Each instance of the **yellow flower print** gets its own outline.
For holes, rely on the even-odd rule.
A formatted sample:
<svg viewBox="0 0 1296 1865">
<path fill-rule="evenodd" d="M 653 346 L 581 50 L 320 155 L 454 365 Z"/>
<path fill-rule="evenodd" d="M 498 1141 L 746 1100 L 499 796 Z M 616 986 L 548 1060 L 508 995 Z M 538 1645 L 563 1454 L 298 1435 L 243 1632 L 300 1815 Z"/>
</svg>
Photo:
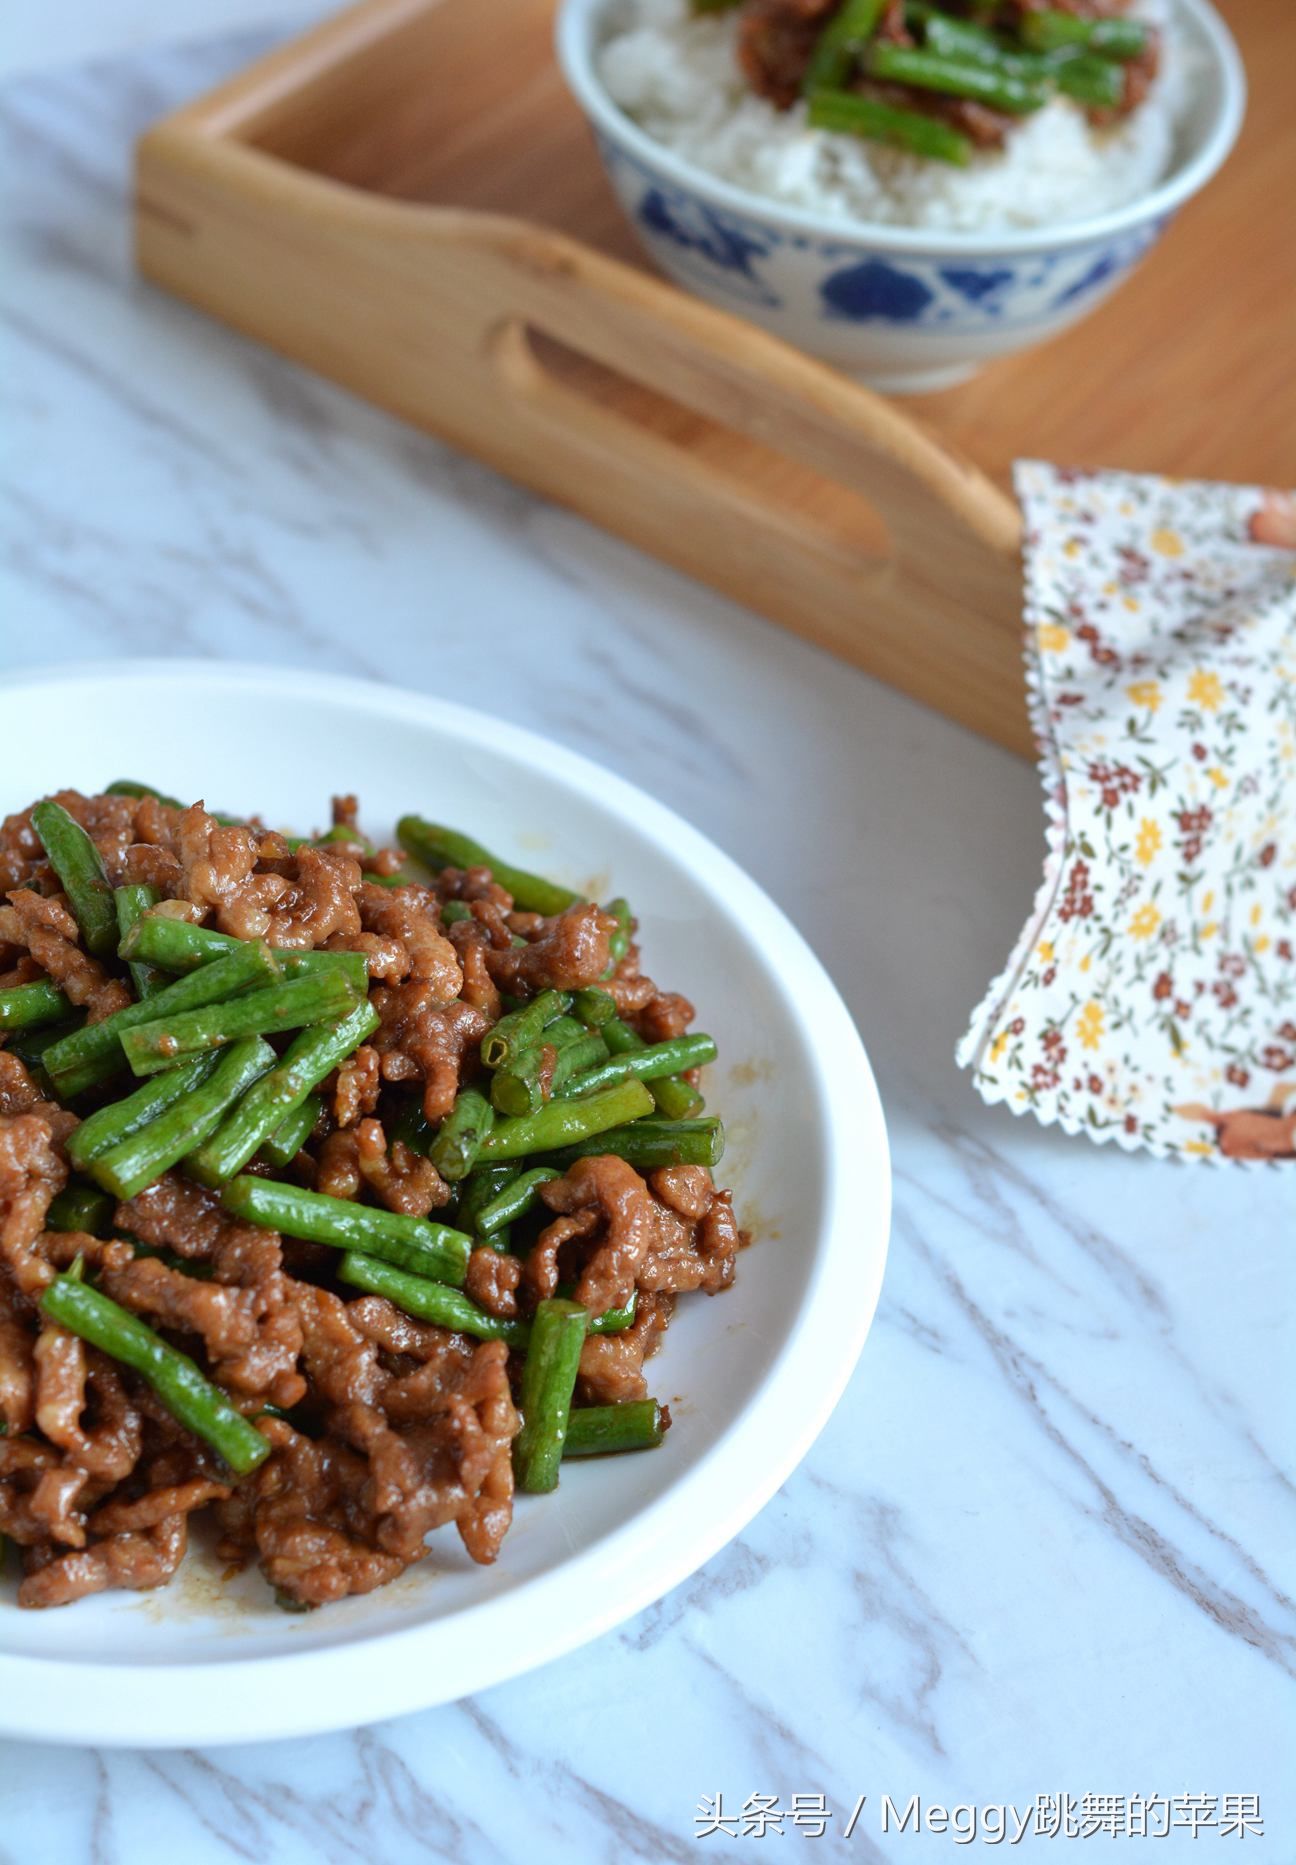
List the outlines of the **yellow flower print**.
<svg viewBox="0 0 1296 1865">
<path fill-rule="evenodd" d="M 1151 534 L 1149 541 L 1150 548 L 1162 556 L 1174 558 L 1183 555 L 1184 546 L 1181 538 L 1177 532 L 1164 528 L 1159 528 Z"/>
<path fill-rule="evenodd" d="M 1009 1042 L 1009 1035 L 1006 1029 L 999 1032 L 992 1042 L 989 1054 L 989 1058 L 992 1063 L 998 1062 Z"/>
<path fill-rule="evenodd" d="M 1042 963 L 1047 964 L 1053 961 L 1055 954 L 1053 943 L 1049 941 L 1041 941 L 1037 948 L 1037 955 Z"/>
<path fill-rule="evenodd" d="M 1037 639 L 1041 651 L 1058 653 L 1066 650 L 1071 642 L 1070 630 L 1058 624 L 1040 624 L 1037 631 Z"/>
<path fill-rule="evenodd" d="M 1126 688 L 1127 696 L 1134 705 L 1154 713 L 1159 709 L 1162 703 L 1162 697 L 1159 682 L 1153 679 L 1134 682 Z"/>
<path fill-rule="evenodd" d="M 1214 1154 L 1216 1149 L 1212 1142 L 1201 1140 L 1193 1140 L 1185 1143 L 1182 1148 L 1182 1152 L 1200 1156 L 1210 1156 Z"/>
<path fill-rule="evenodd" d="M 1148 939 L 1155 933 L 1161 921 L 1161 915 L 1154 904 L 1147 902 L 1136 911 L 1129 928 L 1130 934 L 1137 939 Z"/>
<path fill-rule="evenodd" d="M 1070 538 L 1063 547 L 1063 554 L 1068 560 L 1073 560 L 1081 554 L 1082 545 L 1078 538 Z"/>
<path fill-rule="evenodd" d="M 1202 911 L 1208 913 L 1213 909 L 1215 898 L 1214 889 L 1207 891 L 1203 897 L 1201 903 L 1201 907 Z"/>
<path fill-rule="evenodd" d="M 1095 1000 L 1089 1000 L 1082 1009 L 1077 1020 L 1076 1029 L 1078 1039 L 1084 1049 L 1091 1051 L 1099 1049 L 1104 1027 L 1104 1013 L 1101 1005 Z"/>
<path fill-rule="evenodd" d="M 1222 685 L 1218 675 L 1212 671 L 1198 668 L 1193 673 L 1188 682 L 1187 697 L 1207 711 L 1214 711 L 1218 709 L 1224 697 Z"/>
<path fill-rule="evenodd" d="M 1250 924 L 1253 926 L 1259 925 L 1263 917 L 1263 907 L 1261 903 L 1257 901 L 1253 905 L 1250 911 Z"/>
<path fill-rule="evenodd" d="M 1138 599 L 1129 595 L 1122 597 L 1123 605 L 1127 611 L 1134 613 L 1138 613 L 1140 606 Z"/>
<path fill-rule="evenodd" d="M 1204 940 L 1212 938 L 1219 932 L 1219 924 L 1215 921 L 1209 921 L 1202 926 L 1200 930 L 1200 937 Z"/>
<path fill-rule="evenodd" d="M 1140 824 L 1137 836 L 1135 852 L 1137 861 L 1146 866 L 1150 864 L 1162 846 L 1162 837 L 1160 825 L 1154 818 L 1143 818 Z"/>
<path fill-rule="evenodd" d="M 1209 768 L 1206 774 L 1211 783 L 1216 787 L 1222 789 L 1227 787 L 1228 781 L 1226 774 L 1219 766 Z"/>
<path fill-rule="evenodd" d="M 1262 934 L 1255 939 L 1252 943 L 1252 950 L 1257 955 L 1263 955 L 1269 948 L 1271 942 L 1268 936 Z"/>
</svg>

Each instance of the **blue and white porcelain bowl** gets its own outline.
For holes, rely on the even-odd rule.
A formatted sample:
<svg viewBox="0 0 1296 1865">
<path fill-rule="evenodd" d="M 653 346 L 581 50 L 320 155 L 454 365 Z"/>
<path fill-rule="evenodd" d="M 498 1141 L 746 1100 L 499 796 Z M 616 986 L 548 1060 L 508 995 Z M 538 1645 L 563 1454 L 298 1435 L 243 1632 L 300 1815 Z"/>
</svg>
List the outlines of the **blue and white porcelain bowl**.
<svg viewBox="0 0 1296 1865">
<path fill-rule="evenodd" d="M 1119 210 L 1050 227 L 993 232 L 950 232 L 832 219 L 747 192 L 680 158 L 645 132 L 612 101 L 598 75 L 597 52 L 624 6 L 624 0 L 562 0 L 557 23 L 557 52 L 568 83 L 589 121 L 611 182 L 642 243 L 659 267 L 687 289 L 768 329 L 782 339 L 886 391 L 932 390 L 965 378 L 990 359 L 1033 346 L 1083 318 L 1108 297 L 1154 245 L 1180 206 L 1206 183 L 1226 158 L 1238 134 L 1245 108 L 1246 82 L 1235 44 L 1207 0 L 1175 0 L 1188 73 L 1189 94 L 1170 171 L 1155 188 Z"/>
</svg>

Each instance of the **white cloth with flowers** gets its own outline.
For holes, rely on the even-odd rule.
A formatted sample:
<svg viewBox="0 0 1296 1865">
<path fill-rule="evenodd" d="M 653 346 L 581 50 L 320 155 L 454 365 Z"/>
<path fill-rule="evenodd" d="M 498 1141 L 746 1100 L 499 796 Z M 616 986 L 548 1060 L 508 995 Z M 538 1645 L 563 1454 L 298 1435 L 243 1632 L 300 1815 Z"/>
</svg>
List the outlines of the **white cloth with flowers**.
<svg viewBox="0 0 1296 1865">
<path fill-rule="evenodd" d="M 958 1052 L 983 1097 L 1096 1140 L 1188 1159 L 1294 1160 L 1296 1153 L 1296 506 L 1290 496 L 1249 488 L 1021 463 L 1015 478 L 1024 513 L 1028 687 L 1046 797 L 1047 855 L 1043 885 L 1007 969 L 989 989 Z"/>
</svg>

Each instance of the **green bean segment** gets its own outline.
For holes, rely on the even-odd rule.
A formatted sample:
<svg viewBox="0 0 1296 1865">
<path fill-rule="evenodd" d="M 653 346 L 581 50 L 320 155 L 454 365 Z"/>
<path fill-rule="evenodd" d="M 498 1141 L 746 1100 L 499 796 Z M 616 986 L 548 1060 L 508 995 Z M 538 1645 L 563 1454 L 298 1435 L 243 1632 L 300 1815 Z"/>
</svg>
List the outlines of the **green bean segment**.
<svg viewBox="0 0 1296 1865">
<path fill-rule="evenodd" d="M 514 1473 L 519 1489 L 534 1493 L 550 1491 L 557 1486 L 577 1373 L 588 1326 L 588 1312 L 578 1304 L 557 1297 L 538 1303 L 522 1373 L 522 1402 L 523 1426 L 513 1444 Z"/>
<path fill-rule="evenodd" d="M 1049 86 L 1038 79 L 1024 77 L 969 58 L 941 57 L 936 54 L 897 45 L 877 44 L 870 51 L 865 65 L 870 76 L 944 94 L 969 98 L 1010 114 L 1025 115 L 1039 108 L 1048 100 Z"/>
<path fill-rule="evenodd" d="M 322 1110 L 322 1100 L 318 1094 L 309 1094 L 299 1106 L 285 1118 L 269 1137 L 261 1143 L 258 1157 L 266 1163 L 276 1168 L 286 1167 L 300 1152 L 313 1131 Z"/>
<path fill-rule="evenodd" d="M 428 1151 L 428 1157 L 447 1183 L 455 1184 L 468 1176 L 495 1124 L 495 1111 L 490 1102 L 477 1089 L 460 1090 L 450 1113 L 442 1123 Z"/>
<path fill-rule="evenodd" d="M 124 940 L 142 914 L 157 904 L 158 896 L 154 888 L 142 884 L 130 884 L 117 888 L 113 894 L 119 940 Z M 168 979 L 160 970 L 143 961 L 134 961 L 128 967 L 137 1000 L 153 996 L 167 986 Z"/>
<path fill-rule="evenodd" d="M 200 1182 L 214 1187 L 235 1176 L 281 1125 L 299 1110 L 311 1092 L 379 1026 L 379 1015 L 366 1000 L 337 1024 L 312 1026 L 295 1038 L 276 1067 L 252 1086 L 204 1144 L 188 1156 L 185 1167 Z"/>
<path fill-rule="evenodd" d="M 68 998 L 50 981 L 43 979 L 32 982 L 0 989 L 0 1032 L 23 1031 L 65 1019 L 73 1007 Z"/>
<path fill-rule="evenodd" d="M 561 1176 L 554 1168 L 538 1167 L 523 1172 L 509 1183 L 476 1213 L 476 1226 L 479 1234 L 487 1238 L 528 1213 L 534 1206 L 541 1186 Z"/>
<path fill-rule="evenodd" d="M 123 1041 L 134 1029 L 162 1018 L 178 1017 L 211 1005 L 229 1001 L 251 987 L 273 981 L 278 975 L 276 960 L 266 945 L 241 943 L 226 959 L 191 977 L 175 980 L 145 1002 L 133 1003 L 96 1024 L 87 1024 L 47 1051 L 44 1062 L 60 1094 L 69 1098 L 120 1071 L 126 1063 Z"/>
<path fill-rule="evenodd" d="M 151 1327 L 98 1290 L 69 1275 L 60 1275 L 43 1293 L 40 1304 L 47 1315 L 113 1359 L 140 1374 L 176 1420 L 216 1450 L 237 1476 L 247 1475 L 268 1457 L 271 1446 L 187 1356 L 167 1344 Z"/>
<path fill-rule="evenodd" d="M 567 1012 L 572 1000 L 569 993 L 557 991 L 543 991 L 528 1003 L 500 1018 L 482 1040 L 481 1053 L 483 1062 L 493 1070 L 508 1066 L 538 1045 L 545 1028 Z"/>
<path fill-rule="evenodd" d="M 830 131 L 853 134 L 958 166 L 966 166 L 972 157 L 971 140 L 949 126 L 921 112 L 887 104 L 846 91 L 822 90 L 810 97 L 807 114 L 810 126 Z"/>
<path fill-rule="evenodd" d="M 548 915 L 559 914 L 582 898 L 574 891 L 503 862 L 475 840 L 458 832 L 415 816 L 406 816 L 397 824 L 397 839 L 403 849 L 434 872 L 450 867 L 466 869 L 478 866 L 488 868 L 496 882 L 510 894 L 516 908 Z"/>
<path fill-rule="evenodd" d="M 96 1186 L 72 1180 L 50 1202 L 45 1221 L 47 1229 L 63 1232 L 84 1232 L 97 1237 L 107 1236 L 110 1232 L 114 1208 L 113 1197 Z"/>
<path fill-rule="evenodd" d="M 208 1077 L 215 1067 L 218 1058 L 214 1055 L 197 1058 L 146 1082 L 125 1099 L 108 1104 L 91 1115 L 72 1131 L 66 1143 L 67 1155 L 78 1170 L 86 1170 L 92 1161 L 148 1125 Z"/>
<path fill-rule="evenodd" d="M 32 807 L 31 822 L 57 875 L 88 950 L 98 958 L 114 954 L 118 940 L 116 911 L 112 893 L 99 852 L 90 836 L 61 804 L 46 798 Z"/>
<path fill-rule="evenodd" d="M 432 1221 L 314 1193 L 286 1183 L 243 1174 L 222 1188 L 221 1198 L 226 1208 L 246 1221 L 302 1239 L 373 1256 L 431 1280 L 463 1286 L 472 1240 L 460 1231 Z"/>
<path fill-rule="evenodd" d="M 249 1036 L 229 1046 L 207 1078 L 173 1102 L 165 1112 L 89 1162 L 89 1174 L 121 1201 L 132 1199 L 213 1132 L 232 1103 L 276 1062 L 274 1050 L 259 1036 Z"/>
<path fill-rule="evenodd" d="M 846 83 L 878 25 L 885 0 L 845 0 L 819 36 L 807 67 L 802 87 L 804 94 L 809 95 L 826 87 L 840 87 Z"/>
<path fill-rule="evenodd" d="M 703 1032 L 626 1051 L 573 1076 L 554 1090 L 560 1099 L 576 1098 L 631 1077 L 644 1081 L 677 1075 L 686 1070 L 705 1065 L 715 1059 L 717 1051 L 713 1038 Z"/>
<path fill-rule="evenodd" d="M 637 1120 L 653 1107 L 651 1094 L 641 1082 L 631 1080 L 578 1101 L 551 1101 L 533 1115 L 498 1122 L 482 1147 L 483 1155 L 491 1159 L 520 1158 L 576 1144 L 609 1129 Z"/>
<path fill-rule="evenodd" d="M 526 1320 L 495 1317 L 476 1305 L 462 1291 L 401 1270 L 384 1261 L 359 1252 L 347 1252 L 338 1271 L 341 1280 L 368 1293 L 385 1297 L 406 1313 L 439 1326 L 484 1340 L 504 1340 L 510 1347 L 525 1348 L 531 1331 Z"/>
<path fill-rule="evenodd" d="M 554 1151 L 543 1162 L 564 1170 L 581 1157 L 602 1154 L 619 1155 L 641 1172 L 678 1164 L 692 1164 L 714 1167 L 719 1163 L 724 1151 L 724 1130 L 719 1118 L 709 1117 L 677 1121 L 643 1119 L 598 1133 Z"/>
<path fill-rule="evenodd" d="M 172 1066 L 180 1059 L 234 1042 L 245 1036 L 275 1033 L 347 1017 L 357 1006 L 356 992 L 342 974 L 322 974 L 282 983 L 197 1010 L 157 1017 L 129 1029 L 121 1040 L 127 1061 L 135 1074 L 146 1075 Z M 150 1010 L 161 1000 L 151 1000 Z"/>
<path fill-rule="evenodd" d="M 655 1448 L 661 1444 L 670 1421 L 668 1411 L 653 1398 L 603 1406 L 581 1407 L 570 1412 L 563 1452 L 564 1458 L 594 1456 Z"/>
<path fill-rule="evenodd" d="M 118 955 L 127 960 L 143 959 L 171 973 L 186 974 L 247 948 L 247 941 L 159 913 L 149 913 L 139 919 L 122 941 Z M 359 993 L 366 991 L 368 983 L 367 960 L 362 952 L 301 951 L 272 947 L 272 951 L 282 977 L 293 980 L 322 973 L 341 972 Z"/>
</svg>

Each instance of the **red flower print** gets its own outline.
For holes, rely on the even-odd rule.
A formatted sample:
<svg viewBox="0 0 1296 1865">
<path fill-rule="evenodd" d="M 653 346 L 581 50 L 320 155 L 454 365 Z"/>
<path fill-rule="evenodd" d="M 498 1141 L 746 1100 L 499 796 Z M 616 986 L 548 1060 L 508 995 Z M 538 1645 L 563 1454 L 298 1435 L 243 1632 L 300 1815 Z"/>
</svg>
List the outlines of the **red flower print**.
<svg viewBox="0 0 1296 1865">
<path fill-rule="evenodd" d="M 1162 1001 L 1170 997 L 1173 991 L 1173 982 L 1171 974 L 1167 971 L 1161 971 L 1153 982 L 1152 991 L 1154 999 Z"/>
<path fill-rule="evenodd" d="M 1277 1044 L 1269 1044 L 1260 1051 L 1259 1062 L 1261 1066 L 1275 1073 L 1281 1073 L 1296 1064 L 1296 1054 Z"/>
<path fill-rule="evenodd" d="M 1260 851 L 1257 857 L 1258 864 L 1262 869 L 1271 866 L 1277 855 L 1277 848 L 1275 843 L 1269 841 Z"/>
<path fill-rule="evenodd" d="M 1277 1033 L 1278 1037 L 1288 1042 L 1296 1043 L 1296 1023 L 1289 1019 L 1279 1026 Z"/>
<path fill-rule="evenodd" d="M 1191 748 L 1192 755 L 1195 760 L 1199 762 L 1205 762 L 1209 754 L 1206 746 L 1199 742 L 1195 742 Z"/>
<path fill-rule="evenodd" d="M 1293 958 L 1293 946 L 1290 939 L 1284 938 L 1276 942 L 1275 950 L 1276 956 L 1286 962 L 1291 962 Z"/>
<path fill-rule="evenodd" d="M 1129 1134 L 1135 1134 L 1138 1130 L 1138 1119 L 1133 1113 L 1129 1113 L 1125 1116 L 1123 1125 L 1125 1132 Z"/>
<path fill-rule="evenodd" d="M 1235 978 L 1241 978 L 1246 974 L 1246 959 L 1240 954 L 1222 953 L 1218 961 L 1218 969 L 1223 976 Z"/>
<path fill-rule="evenodd" d="M 1250 1072 L 1237 1063 L 1230 1063 L 1225 1072 L 1226 1080 L 1231 1084 L 1241 1089 L 1246 1088 L 1250 1080 Z"/>
<path fill-rule="evenodd" d="M 1238 1002 L 1238 993 L 1234 985 L 1229 980 L 1219 979 L 1213 984 L 1212 991 L 1220 1008 L 1225 1010 L 1233 1008 Z"/>
<path fill-rule="evenodd" d="M 1025 1030 L 1025 1020 L 1020 1016 L 1012 1020 L 1008 1027 L 1011 1035 L 1020 1036 Z"/>
<path fill-rule="evenodd" d="M 1088 891 L 1089 867 L 1086 861 L 1078 860 L 1073 864 L 1067 879 L 1066 891 L 1059 909 L 1059 918 L 1065 922 L 1075 918 L 1088 918 L 1094 913 L 1094 899 L 1092 893 Z"/>
</svg>

